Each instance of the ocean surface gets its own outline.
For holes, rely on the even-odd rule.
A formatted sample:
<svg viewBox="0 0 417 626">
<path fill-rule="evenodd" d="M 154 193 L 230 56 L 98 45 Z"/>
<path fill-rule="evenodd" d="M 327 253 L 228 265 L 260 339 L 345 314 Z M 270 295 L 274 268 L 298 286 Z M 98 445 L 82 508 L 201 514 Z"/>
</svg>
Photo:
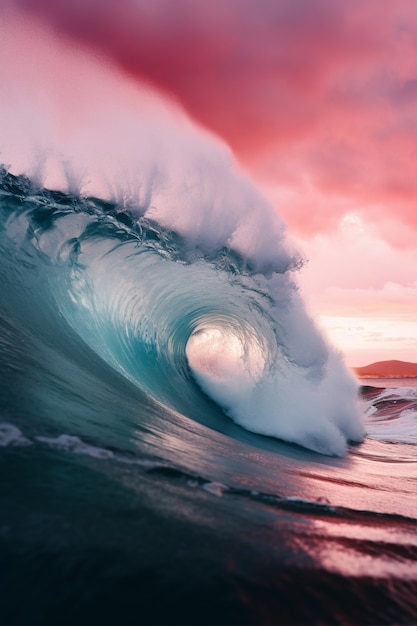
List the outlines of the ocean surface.
<svg viewBox="0 0 417 626">
<path fill-rule="evenodd" d="M 205 221 L 205 211 L 188 212 L 188 223 L 152 208 L 70 192 L 49 190 L 34 181 L 1 169 L 0 178 L 1 297 L 0 302 L 0 623 L 5 626 L 24 625 L 54 626 L 164 624 L 417 624 L 417 380 L 355 380 L 338 353 L 323 340 L 305 311 L 293 277 L 301 262 L 285 243 L 283 231 L 267 211 L 258 211 L 256 224 L 238 216 L 233 224 Z M 249 235 L 255 231 L 258 249 Z"/>
</svg>

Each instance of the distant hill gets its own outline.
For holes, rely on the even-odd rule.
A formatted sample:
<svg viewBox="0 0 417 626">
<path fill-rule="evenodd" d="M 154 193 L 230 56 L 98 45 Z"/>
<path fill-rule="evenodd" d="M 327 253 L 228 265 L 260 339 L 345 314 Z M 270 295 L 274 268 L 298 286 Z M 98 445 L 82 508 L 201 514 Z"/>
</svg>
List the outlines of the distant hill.
<svg viewBox="0 0 417 626">
<path fill-rule="evenodd" d="M 369 365 L 361 367 L 356 367 L 352 368 L 360 378 L 412 378 L 417 377 L 417 363 L 413 363 L 396 360 L 390 360 L 388 361 L 384 361 L 373 363 Z"/>
</svg>

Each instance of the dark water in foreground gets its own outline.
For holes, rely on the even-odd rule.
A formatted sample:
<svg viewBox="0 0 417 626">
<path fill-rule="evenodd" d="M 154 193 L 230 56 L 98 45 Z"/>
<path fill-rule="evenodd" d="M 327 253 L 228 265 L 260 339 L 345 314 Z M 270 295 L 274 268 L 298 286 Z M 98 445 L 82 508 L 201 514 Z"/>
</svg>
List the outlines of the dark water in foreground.
<svg viewBox="0 0 417 626">
<path fill-rule="evenodd" d="M 92 304 L 82 299 L 88 290 L 78 249 L 93 240 L 96 247 L 107 237 L 117 238 L 117 252 L 128 239 L 128 215 L 115 216 L 102 204 L 81 212 L 74 198 L 45 191 L 27 200 L 26 180 L 3 179 L 1 252 L 3 277 L 0 334 L 0 623 L 5 625 L 256 624 L 417 624 L 417 381 L 401 386 L 393 382 L 361 388 L 367 437 L 341 457 L 322 455 L 297 445 L 249 432 L 233 422 L 194 384 L 174 345 L 169 377 L 153 365 L 165 363 L 165 352 L 156 350 L 150 322 L 140 348 L 140 368 L 150 378 L 144 386 L 137 385 L 125 357 L 127 344 L 137 340 L 124 316 L 125 334 L 113 332 L 119 323 L 114 310 L 99 326 L 88 326 L 93 315 L 103 321 L 100 297 Z M 68 321 L 68 310 L 58 306 L 72 293 L 75 317 L 81 302 L 88 313 Z M 91 337 L 99 328 L 106 350 L 97 350 Z M 146 238 L 162 237 L 148 228 Z M 153 380 L 158 380 L 159 394 L 153 393 Z M 174 409 L 165 399 L 176 396 Z M 185 379 L 188 390 L 177 391 Z M 85 325 L 80 335 L 75 322 Z M 175 336 L 180 344 L 181 327 Z"/>
</svg>

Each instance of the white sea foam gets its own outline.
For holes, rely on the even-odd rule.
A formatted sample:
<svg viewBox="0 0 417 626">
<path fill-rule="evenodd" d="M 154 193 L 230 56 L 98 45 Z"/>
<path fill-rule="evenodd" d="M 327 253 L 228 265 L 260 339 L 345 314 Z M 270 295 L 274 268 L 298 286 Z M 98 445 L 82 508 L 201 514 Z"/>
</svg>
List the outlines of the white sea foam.
<svg viewBox="0 0 417 626">
<path fill-rule="evenodd" d="M 295 318 L 288 325 L 281 312 L 277 325 L 284 322 L 281 343 L 269 347 L 269 353 L 266 359 L 260 347 L 260 342 L 247 342 L 239 348 L 237 335 L 230 337 L 224 328 L 216 329 L 215 340 L 210 342 L 210 337 L 215 331 L 206 331 L 187 347 L 187 356 L 195 378 L 204 391 L 216 400 L 235 421 L 249 430 L 299 444 L 321 453 L 340 456 L 346 453 L 348 441 L 361 441 L 364 436 L 362 413 L 357 394 L 357 382 L 346 369 L 340 356 L 317 335 L 313 324 L 296 301 L 293 312 Z M 289 317 L 294 304 L 290 303 Z M 305 342 L 304 353 L 301 347 Z"/>
<path fill-rule="evenodd" d="M 0 422 L 0 447 L 17 446 L 28 446 L 32 444 L 31 440 L 24 436 L 20 430 L 14 425 L 7 422 Z"/>
<path fill-rule="evenodd" d="M 17 426 L 8 422 L 0 422 L 0 447 L 21 447 L 31 446 L 37 442 L 50 448 L 87 456 L 92 458 L 105 460 L 112 459 L 118 462 L 130 465 L 137 465 L 147 470 L 168 467 L 168 465 L 160 461 L 127 456 L 121 454 L 117 454 L 108 449 L 88 444 L 77 436 L 66 434 L 61 434 L 55 437 L 50 437 L 42 435 L 35 435 L 32 440 L 25 436 Z"/>
<path fill-rule="evenodd" d="M 211 494 L 216 496 L 219 497 L 223 496 L 224 492 L 228 491 L 228 487 L 225 485 L 221 483 L 214 481 L 216 482 L 211 482 L 203 483 L 202 488 L 204 490 Z"/>
<path fill-rule="evenodd" d="M 33 441 L 24 436 L 19 428 L 12 424 L 5 422 L 0 422 L 0 447 L 17 446 L 30 446 L 37 442 L 50 448 L 79 455 L 85 455 L 92 458 L 102 460 L 112 460 L 130 465 L 135 465 L 145 469 L 145 471 L 168 468 L 172 470 L 172 465 L 157 460 L 143 459 L 125 456 L 117 454 L 110 450 L 85 443 L 82 439 L 75 435 L 62 434 L 55 437 L 50 437 L 39 435 L 35 436 Z M 186 482 L 188 486 L 193 488 L 198 487 L 211 494 L 220 497 L 230 489 L 222 483 L 215 481 L 203 481 L 189 478 Z"/>
<path fill-rule="evenodd" d="M 56 437 L 36 436 L 35 439 L 39 442 L 45 444 L 49 447 L 73 452 L 73 453 L 86 455 L 94 458 L 107 459 L 114 458 L 114 453 L 109 450 L 87 444 L 80 439 L 79 437 L 66 434 L 62 434 Z"/>
<path fill-rule="evenodd" d="M 388 388 L 381 390 L 379 395 L 367 401 L 366 405 L 366 433 L 368 438 L 389 443 L 398 443 L 417 444 L 417 412 L 416 408 L 417 398 L 417 387 L 411 387 L 409 388 Z M 381 412 L 380 404 L 385 405 L 389 408 L 389 413 Z"/>
<path fill-rule="evenodd" d="M 398 443 L 417 444 L 417 410 L 404 410 L 396 419 L 381 421 L 380 419 L 377 424 L 371 421 L 367 421 L 366 425 L 367 429 L 367 436 L 371 439 L 393 443 Z"/>
</svg>

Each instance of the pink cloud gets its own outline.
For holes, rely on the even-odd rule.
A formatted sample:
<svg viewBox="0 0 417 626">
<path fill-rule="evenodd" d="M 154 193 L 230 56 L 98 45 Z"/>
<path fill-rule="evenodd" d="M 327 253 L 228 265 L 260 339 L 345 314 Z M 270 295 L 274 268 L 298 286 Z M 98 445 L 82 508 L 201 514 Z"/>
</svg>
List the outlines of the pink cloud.
<svg viewBox="0 0 417 626">
<path fill-rule="evenodd" d="M 316 191 L 336 200 L 347 198 L 372 219 L 392 221 L 392 215 L 408 228 L 417 229 L 416 195 L 417 141 L 417 17 L 414 0 L 381 3 L 376 0 L 300 0 L 271 0 L 260 3 L 238 0 L 198 3 L 188 0 L 149 2 L 128 0 L 124 2 L 93 0 L 69 3 L 64 0 L 15 0 L 15 4 L 41 16 L 61 32 L 106 54 L 137 79 L 147 81 L 175 97 L 196 120 L 226 139 L 257 178 L 269 185 L 291 184 L 297 192 L 296 205 L 303 204 L 306 180 Z M 312 233 L 331 227 L 343 216 L 343 201 L 329 201 L 298 212 L 291 207 L 278 207 L 290 225 L 301 233 Z M 384 230 L 384 237 L 390 237 L 390 228 Z"/>
</svg>

